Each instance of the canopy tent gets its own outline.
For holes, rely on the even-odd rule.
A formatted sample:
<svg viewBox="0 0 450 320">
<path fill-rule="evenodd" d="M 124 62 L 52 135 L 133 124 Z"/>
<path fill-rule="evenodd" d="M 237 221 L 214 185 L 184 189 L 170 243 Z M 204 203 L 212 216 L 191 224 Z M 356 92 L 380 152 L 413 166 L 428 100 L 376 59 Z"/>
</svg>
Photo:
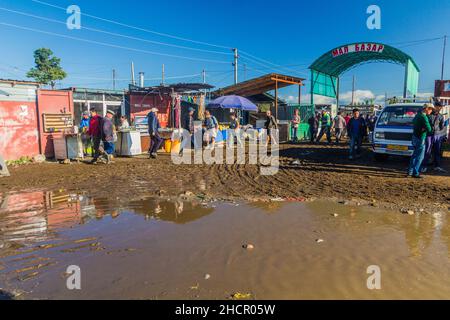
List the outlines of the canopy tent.
<svg viewBox="0 0 450 320">
<path fill-rule="evenodd" d="M 231 96 L 226 96 L 220 97 L 208 104 L 208 108 L 216 108 L 231 109 L 235 109 L 245 111 L 251 111 L 256 112 L 258 111 L 258 107 L 250 101 L 247 99 L 243 97 L 234 95 L 229 95 Z"/>
<path fill-rule="evenodd" d="M 405 66 L 405 74 L 404 97 L 406 98 L 408 94 L 412 96 L 417 94 L 418 88 L 419 73 L 420 71 L 417 65 L 411 57 L 405 53 L 391 46 L 378 43 L 352 43 L 331 50 L 320 57 L 309 67 L 311 71 L 311 103 L 314 104 L 314 94 L 326 96 L 339 99 L 339 76 L 344 73 L 358 66 L 366 63 L 381 62 L 388 62 L 398 64 Z"/>
<path fill-rule="evenodd" d="M 265 93 L 274 90 L 275 92 L 275 115 L 278 119 L 278 106 L 279 102 L 278 93 L 278 89 L 293 85 L 299 85 L 299 105 L 301 102 L 301 88 L 305 79 L 291 76 L 274 73 L 271 73 L 266 75 L 243 82 L 214 91 L 212 94 L 216 96 L 230 95 L 232 94 L 247 97 Z"/>
</svg>

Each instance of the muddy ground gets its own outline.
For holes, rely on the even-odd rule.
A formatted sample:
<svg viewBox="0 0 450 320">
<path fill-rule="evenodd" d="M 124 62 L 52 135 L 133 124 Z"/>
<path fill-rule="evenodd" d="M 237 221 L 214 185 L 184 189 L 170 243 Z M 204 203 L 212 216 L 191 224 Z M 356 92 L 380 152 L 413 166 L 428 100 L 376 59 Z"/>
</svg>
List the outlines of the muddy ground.
<svg viewBox="0 0 450 320">
<path fill-rule="evenodd" d="M 450 211 L 450 175 L 430 173 L 420 180 L 405 177 L 407 159 L 393 158 L 384 163 L 376 163 L 368 147 L 364 152 L 362 158 L 354 161 L 348 160 L 348 150 L 346 145 L 339 146 L 311 145 L 306 144 L 292 145 L 281 145 L 280 156 L 280 171 L 274 176 L 260 176 L 260 167 L 256 165 L 174 165 L 169 155 L 162 155 L 156 160 L 151 160 L 144 156 L 136 158 L 118 158 L 113 165 L 92 165 L 85 163 L 73 163 L 66 165 L 54 163 L 33 164 L 9 168 L 12 176 L 0 179 L 0 192 L 34 189 L 57 190 L 64 189 L 85 192 L 98 196 L 111 196 L 124 199 L 130 199 L 154 194 L 163 195 L 177 195 L 185 193 L 208 198 L 224 199 L 265 200 L 281 199 L 295 201 L 321 198 L 406 211 L 410 210 L 432 212 L 439 210 Z M 444 166 L 450 173 L 450 161 L 448 152 L 444 161 Z"/>
</svg>

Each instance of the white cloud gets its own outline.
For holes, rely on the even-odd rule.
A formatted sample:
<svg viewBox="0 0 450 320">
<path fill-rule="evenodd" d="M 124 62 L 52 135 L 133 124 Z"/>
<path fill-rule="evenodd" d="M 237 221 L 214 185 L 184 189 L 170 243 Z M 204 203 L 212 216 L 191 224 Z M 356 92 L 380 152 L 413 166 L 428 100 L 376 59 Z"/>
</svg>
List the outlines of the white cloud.
<svg viewBox="0 0 450 320">
<path fill-rule="evenodd" d="M 367 100 L 374 100 L 374 104 L 380 104 L 384 105 L 385 101 L 385 95 L 376 95 L 370 90 L 355 90 L 355 103 L 363 103 Z M 335 99 L 328 97 L 318 95 L 314 95 L 314 100 L 316 104 L 331 104 L 336 103 Z M 347 91 L 345 92 L 341 92 L 340 97 L 340 104 L 350 104 L 352 100 L 352 91 Z M 298 96 L 291 95 L 285 96 L 281 95 L 280 97 L 288 103 L 298 103 Z M 417 94 L 417 99 L 422 100 L 427 100 L 435 94 L 426 92 Z M 302 95 L 302 103 L 310 103 L 310 94 L 305 94 L 307 95 Z M 390 95 L 388 98 L 392 98 Z"/>
</svg>

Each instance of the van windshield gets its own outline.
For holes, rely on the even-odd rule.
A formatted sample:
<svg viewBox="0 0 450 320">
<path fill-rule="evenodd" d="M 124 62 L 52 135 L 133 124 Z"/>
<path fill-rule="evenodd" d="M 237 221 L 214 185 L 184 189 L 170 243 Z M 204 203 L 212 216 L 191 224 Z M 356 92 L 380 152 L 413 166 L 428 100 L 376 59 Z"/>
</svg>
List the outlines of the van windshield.
<svg viewBox="0 0 450 320">
<path fill-rule="evenodd" d="M 401 106 L 399 107 L 387 107 L 383 112 L 380 117 L 377 125 L 378 127 L 389 126 L 393 126 L 412 127 L 414 118 L 421 109 L 421 107 L 417 106 Z"/>
</svg>

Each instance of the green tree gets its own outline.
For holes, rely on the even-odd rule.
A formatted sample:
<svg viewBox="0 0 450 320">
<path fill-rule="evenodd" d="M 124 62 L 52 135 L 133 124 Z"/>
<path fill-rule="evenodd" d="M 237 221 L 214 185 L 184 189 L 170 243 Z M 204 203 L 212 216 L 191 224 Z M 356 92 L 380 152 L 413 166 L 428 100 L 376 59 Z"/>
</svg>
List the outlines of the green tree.
<svg viewBox="0 0 450 320">
<path fill-rule="evenodd" d="M 67 73 L 62 69 L 60 65 L 61 59 L 54 56 L 52 50 L 45 48 L 41 48 L 34 51 L 35 66 L 27 73 L 27 77 L 35 79 L 38 82 L 46 85 L 50 85 L 54 89 L 57 80 L 62 80 L 67 77 Z"/>
</svg>

